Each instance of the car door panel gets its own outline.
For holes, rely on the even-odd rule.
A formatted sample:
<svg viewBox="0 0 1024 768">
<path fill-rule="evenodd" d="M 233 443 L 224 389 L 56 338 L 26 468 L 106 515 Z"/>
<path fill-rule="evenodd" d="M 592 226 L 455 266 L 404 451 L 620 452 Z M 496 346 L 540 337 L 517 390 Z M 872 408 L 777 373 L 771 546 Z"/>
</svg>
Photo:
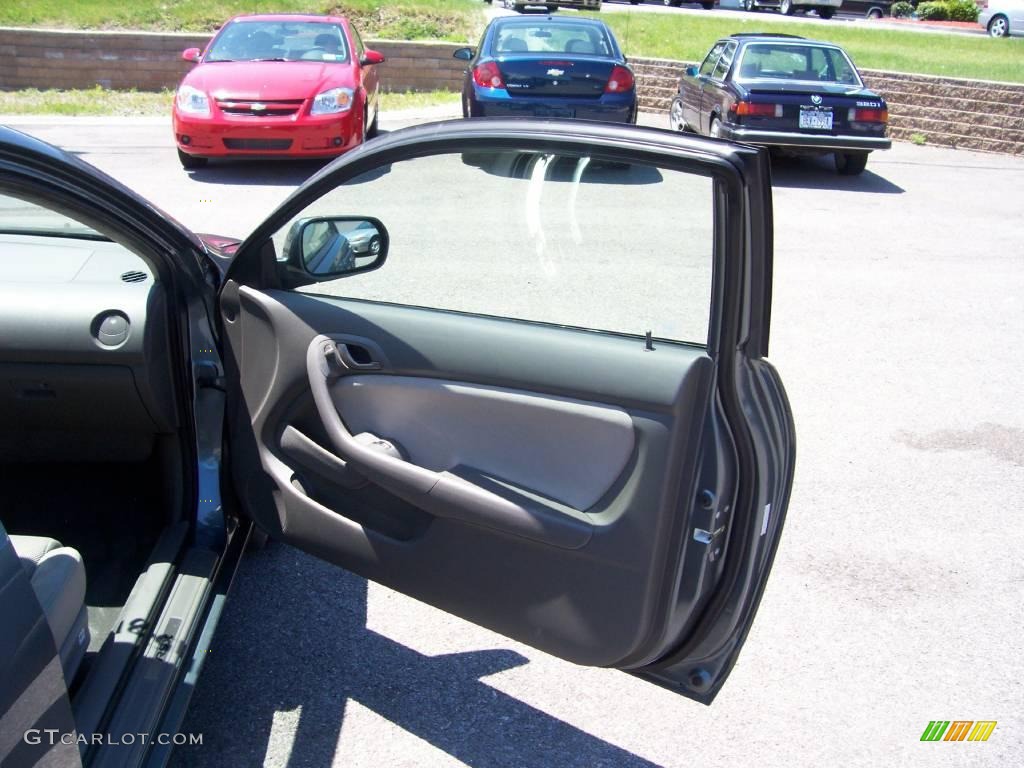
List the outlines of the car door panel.
<svg viewBox="0 0 1024 768">
<path fill-rule="evenodd" d="M 712 368 L 704 351 L 683 345 L 662 347 L 663 355 L 647 354 L 639 341 L 486 318 L 465 318 L 446 313 L 243 287 L 239 290 L 240 310 L 231 332 L 239 334 L 242 350 L 255 349 L 274 365 L 243 378 L 247 399 L 261 404 L 256 429 L 267 437 L 260 460 L 281 493 L 278 507 L 260 523 L 299 546 L 314 549 L 335 562 L 436 605 L 580 663 L 613 665 L 635 651 L 644 613 L 643 586 L 659 563 L 655 531 L 668 525 L 681 498 L 693 492 L 665 482 L 671 465 L 694 461 L 690 420 L 701 422 Z M 305 351 L 321 333 L 374 339 L 388 365 L 379 374 L 354 371 L 334 385 L 335 400 L 351 431 L 366 430 L 400 445 L 413 461 L 472 485 L 471 491 L 495 494 L 512 503 L 488 519 L 471 520 L 446 513 L 453 503 L 381 499 L 379 484 L 350 489 L 344 462 L 336 455 L 308 389 Z M 337 472 L 308 470 L 295 442 L 306 440 L 333 457 Z M 443 436 L 455 413 L 463 411 L 468 419 Z M 606 600 L 618 594 L 623 609 L 609 613 Z M 555 462 L 556 467 L 538 466 L 538 458 Z M 523 615 L 533 616 L 528 630 L 520 620 Z M 588 460 L 570 468 L 573 456 Z M 481 606 L 480 594 L 493 597 Z"/>
<path fill-rule="evenodd" d="M 792 474 L 793 429 L 783 394 L 757 407 L 754 369 L 781 393 L 776 372 L 762 359 L 767 347 L 771 241 L 767 160 L 759 150 L 654 132 L 568 122 L 465 122 L 401 131 L 367 145 L 315 177 L 243 244 L 221 295 L 233 474 L 243 508 L 271 535 L 420 600 L 575 663 L 625 669 L 708 704 L 720 688 L 749 628 L 780 533 Z M 454 162 L 453 174 L 518 185 L 530 207 L 547 168 L 554 184 L 580 184 L 581 168 L 641 161 L 714 178 L 713 281 L 707 344 L 693 344 L 375 300 L 298 292 L 287 287 L 301 270 L 280 268 L 271 239 L 290 220 L 299 221 L 324 192 L 352 177 L 364 206 L 375 178 L 395 186 L 397 162 L 454 150 L 474 157 L 493 146 L 496 151 L 582 153 L 574 176 L 556 164 Z M 402 231 L 395 206 L 382 220 L 407 240 L 444 231 L 443 227 Z M 664 174 L 627 175 L 661 182 Z M 568 186 L 570 208 L 579 190 Z M 612 182 L 599 170 L 595 184 Z"/>
</svg>

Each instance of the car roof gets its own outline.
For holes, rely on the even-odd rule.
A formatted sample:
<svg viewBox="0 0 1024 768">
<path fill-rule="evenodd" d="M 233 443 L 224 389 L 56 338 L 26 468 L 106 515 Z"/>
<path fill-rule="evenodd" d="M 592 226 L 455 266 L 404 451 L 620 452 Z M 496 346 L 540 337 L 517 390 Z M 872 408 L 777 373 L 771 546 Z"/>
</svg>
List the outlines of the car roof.
<svg viewBox="0 0 1024 768">
<path fill-rule="evenodd" d="M 750 32 L 748 33 L 734 33 L 729 36 L 732 39 L 744 40 L 747 39 L 757 39 L 755 40 L 770 39 L 797 40 L 808 40 L 801 36 L 789 34 L 779 33 Z"/>
<path fill-rule="evenodd" d="M 503 16 L 494 18 L 491 22 L 492 26 L 517 25 L 535 25 L 539 22 L 555 26 L 564 25 L 582 25 L 608 29 L 607 24 L 601 20 L 584 17 L 569 16 L 565 17 L 529 15 L 527 16 Z"/>
<path fill-rule="evenodd" d="M 343 16 L 336 16 L 312 14 L 288 13 L 261 13 L 259 14 L 245 14 L 237 15 L 228 20 L 228 22 L 243 21 L 293 22 L 316 22 L 339 23 L 347 23 L 347 18 Z"/>
</svg>

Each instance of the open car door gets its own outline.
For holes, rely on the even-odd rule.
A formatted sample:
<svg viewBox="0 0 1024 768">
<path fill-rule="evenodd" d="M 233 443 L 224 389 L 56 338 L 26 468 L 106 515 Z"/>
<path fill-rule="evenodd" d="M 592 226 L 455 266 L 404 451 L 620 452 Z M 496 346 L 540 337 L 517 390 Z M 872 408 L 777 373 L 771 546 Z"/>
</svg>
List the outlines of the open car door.
<svg viewBox="0 0 1024 768">
<path fill-rule="evenodd" d="M 759 602 L 780 536 L 792 479 L 795 431 L 781 381 L 766 360 L 770 304 L 772 229 L 769 166 L 764 151 L 662 132 L 575 121 L 455 121 L 396 132 L 355 150 L 310 179 L 241 245 L 220 294 L 228 388 L 231 467 L 241 506 L 269 535 L 437 607 L 575 663 L 619 668 L 709 704 L 734 664 Z"/>
</svg>

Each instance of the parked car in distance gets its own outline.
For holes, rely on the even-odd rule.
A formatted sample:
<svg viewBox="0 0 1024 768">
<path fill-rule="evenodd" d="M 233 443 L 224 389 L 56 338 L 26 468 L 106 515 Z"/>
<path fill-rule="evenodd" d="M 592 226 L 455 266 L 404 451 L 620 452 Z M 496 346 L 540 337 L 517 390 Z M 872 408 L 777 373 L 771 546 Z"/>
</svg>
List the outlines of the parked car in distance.
<svg viewBox="0 0 1024 768">
<path fill-rule="evenodd" d="M 531 2 L 520 2 L 516 0 L 502 0 L 501 5 L 507 8 L 520 12 L 530 8 L 544 8 L 549 14 L 561 8 L 566 8 L 578 10 L 601 11 L 601 0 L 550 0 Z M 487 4 L 492 4 L 492 0 L 484 0 Z"/>
<path fill-rule="evenodd" d="M 662 0 L 662 5 L 673 7 L 679 7 L 686 3 L 692 2 L 697 5 L 701 6 L 705 10 L 712 10 L 715 4 L 715 0 L 705 0 L 701 1 L 695 0 Z M 631 4 L 635 5 L 640 4 L 643 0 L 629 0 Z"/>
<path fill-rule="evenodd" d="M 790 35 L 738 34 L 717 41 L 699 67 L 687 67 L 670 109 L 670 125 L 675 130 L 688 131 L 805 154 L 834 154 L 837 172 L 848 176 L 863 172 L 870 152 L 892 146 L 886 132 L 888 117 L 887 105 L 882 97 L 866 88 L 849 56 L 838 46 Z"/>
<path fill-rule="evenodd" d="M 897 0 L 842 0 L 841 8 L 839 10 L 845 14 L 854 14 L 868 18 L 875 19 L 885 18 L 891 16 L 891 8 Z"/>
<path fill-rule="evenodd" d="M 989 35 L 993 37 L 1024 36 L 1024 0 L 987 0 L 980 12 L 978 22 L 987 30 Z"/>
<path fill-rule="evenodd" d="M 789 15 L 814 10 L 821 19 L 831 19 L 843 4 L 843 0 L 741 0 L 742 9 L 749 12 L 767 9 L 773 9 L 784 15 Z"/>
<path fill-rule="evenodd" d="M 345 17 L 272 14 L 237 16 L 223 26 L 204 51 L 193 47 L 183 52 L 183 59 L 197 63 L 179 85 L 173 107 L 173 129 L 181 165 L 187 169 L 202 167 L 210 157 L 247 156 L 332 157 L 352 149 L 377 132 L 379 78 L 375 66 L 385 61 L 381 53 L 365 48 L 357 31 Z"/>
<path fill-rule="evenodd" d="M 634 76 L 612 32 L 603 21 L 588 18 L 506 17 L 494 18 L 484 31 L 478 49 L 459 48 L 453 57 L 469 62 L 464 76 L 462 107 L 463 117 L 524 116 L 578 118 L 621 123 L 636 123 L 637 96 Z"/>
</svg>

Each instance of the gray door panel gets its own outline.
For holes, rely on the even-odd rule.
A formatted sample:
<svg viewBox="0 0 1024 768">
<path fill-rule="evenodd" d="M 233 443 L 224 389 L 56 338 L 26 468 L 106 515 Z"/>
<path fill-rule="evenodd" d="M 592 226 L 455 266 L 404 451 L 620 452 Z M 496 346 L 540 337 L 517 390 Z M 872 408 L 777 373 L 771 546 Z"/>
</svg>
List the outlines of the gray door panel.
<svg viewBox="0 0 1024 768">
<path fill-rule="evenodd" d="M 643 351 L 643 340 L 517 322 L 333 298 L 242 288 L 238 294 L 240 310 L 228 330 L 245 363 L 244 398 L 252 404 L 262 473 L 247 478 L 250 507 L 262 509 L 261 524 L 289 542 L 410 595 L 581 664 L 614 665 L 637 653 L 654 628 L 656 592 L 648 588 L 671 556 L 664 548 L 680 506 L 693 497 L 692 480 L 681 488 L 678 477 L 694 477 L 697 441 L 690 439 L 707 414 L 712 366 L 703 349 L 661 342 L 657 354 Z M 546 514 L 564 519 L 507 520 L 499 512 L 484 524 L 446 515 L 445 504 L 411 504 L 371 483 L 357 487 L 326 435 L 309 392 L 305 352 L 318 335 L 371 339 L 385 362 L 378 373 L 355 371 L 334 384 L 335 401 L 350 431 L 368 431 L 394 442 L 429 469 L 448 472 L 486 492 L 509 490 L 536 497 Z M 576 450 L 583 467 L 562 456 L 566 476 L 538 471 L 526 453 L 531 445 L 536 450 Z M 438 434 L 462 408 L 469 421 L 455 425 L 432 454 L 427 437 L 416 429 Z M 268 480 L 275 486 L 276 508 L 259 505 Z M 475 407 L 473 399 L 484 393 L 507 410 Z M 527 420 L 522 434 L 506 438 L 516 414 Z M 394 413 L 381 410 L 396 401 Z M 549 418 L 549 431 L 537 419 Z"/>
</svg>

